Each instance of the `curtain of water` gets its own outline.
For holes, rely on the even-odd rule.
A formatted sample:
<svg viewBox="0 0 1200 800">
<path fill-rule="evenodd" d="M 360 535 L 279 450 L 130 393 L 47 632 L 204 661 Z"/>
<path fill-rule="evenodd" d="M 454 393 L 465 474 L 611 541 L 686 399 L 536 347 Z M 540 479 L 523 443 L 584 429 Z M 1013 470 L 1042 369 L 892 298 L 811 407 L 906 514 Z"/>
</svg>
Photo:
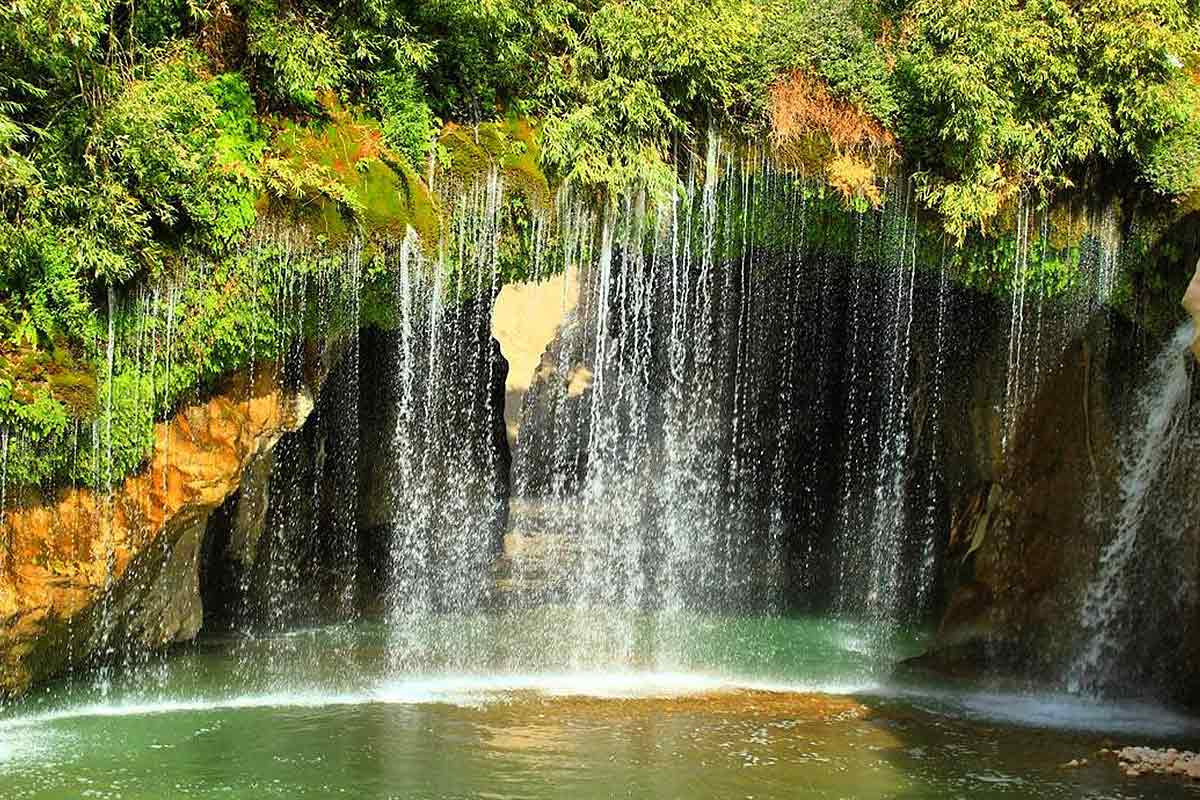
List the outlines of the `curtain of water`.
<svg viewBox="0 0 1200 800">
<path fill-rule="evenodd" d="M 774 165 L 763 151 L 730 146 L 714 131 L 695 157 L 679 150 L 682 189 L 664 201 L 637 192 L 596 202 L 566 186 L 531 228 L 530 270 L 535 277 L 561 269 L 581 275 L 582 297 L 546 361 L 554 375 L 527 409 L 517 449 L 510 531 L 542 540 L 543 563 L 515 558 L 516 606 L 554 603 L 566 609 L 566 623 L 545 635 L 564 650 L 551 657 L 570 666 L 649 663 L 667 668 L 688 660 L 695 615 L 784 610 L 788 589 L 829 590 L 835 610 L 869 620 L 881 641 L 923 604 L 937 566 L 937 472 L 947 332 L 947 275 L 939 273 L 932 343 L 922 340 L 917 199 L 907 178 L 889 179 L 884 208 L 857 213 L 847 233 L 854 256 L 846 263 L 822 255 L 820 197 L 813 184 Z M 450 228 L 441 242 L 420 242 L 413 233 L 381 249 L 393 279 L 396 322 L 389 369 L 390 516 L 384 567 L 389 660 L 396 669 L 477 667 L 483 642 L 477 626 L 445 627 L 495 601 L 490 579 L 507 487 L 496 436 L 502 380 L 490 332 L 490 306 L 500 284 L 504 179 L 496 169 L 464 186 L 445 188 Z M 354 614 L 359 552 L 357 495 L 360 363 L 357 338 L 350 336 L 332 407 L 317 407 L 310 438 L 291 437 L 279 445 L 261 561 L 243 575 L 243 593 L 259 592 L 241 624 L 278 631 L 319 606 L 341 620 Z M 1006 445 L 1039 381 L 1046 346 L 1040 285 L 1030 281 L 1031 259 L 1045 258 L 1049 223 L 1022 200 L 1017 208 L 1003 414 Z M 98 468 L 102 447 L 112 464 L 113 351 L 131 347 L 151 380 L 145 407 L 153 410 L 169 390 L 184 282 L 169 279 L 140 295 L 134 340 L 118 336 L 110 297 L 106 419 L 91 426 L 96 489 L 112 483 Z M 319 335 L 329 326 L 331 303 L 348 303 L 351 331 L 360 324 L 363 243 L 352 242 L 336 270 L 293 273 L 270 313 L 284 321 L 315 316 Z M 1119 219 L 1110 208 L 1098 221 L 1093 302 L 1111 299 L 1119 257 Z M 1085 619 L 1097 652 L 1111 647 L 1111 610 L 1125 600 L 1099 577 Z M 1131 557 L 1141 507 L 1129 501 L 1100 572 Z M 307 255 L 285 227 L 261 234 L 286 259 Z M 295 362 L 301 362 L 304 331 L 277 325 Z M 533 649 L 505 654 L 510 664 L 539 665 L 548 654 Z M 914 497 L 913 473 L 925 473 L 924 496 Z M 314 562 L 331 571 L 328 580 L 312 582 Z M 202 264 L 182 273 L 208 278 Z"/>
<path fill-rule="evenodd" d="M 615 198 L 596 218 L 560 197 L 561 238 L 570 254 L 589 253 L 578 312 L 564 326 L 554 355 L 558 379 L 545 382 L 535 403 L 527 403 L 515 457 L 513 531 L 547 543 L 517 558 L 516 573 L 549 578 L 553 588 L 531 581 L 517 605 L 554 601 L 568 609 L 567 663 L 576 667 L 603 664 L 674 666 L 688 659 L 696 614 L 774 610 L 783 608 L 785 542 L 796 521 L 796 447 L 808 430 L 797 399 L 811 390 L 801 376 L 809 325 L 828 332 L 825 321 L 805 319 L 800 305 L 830 288 L 831 277 L 803 252 L 808 184 L 776 170 L 761 153 L 728 148 L 714 133 L 701 157 L 685 164 L 684 190 L 664 205 L 653 205 L 642 195 Z M 591 382 L 580 393 L 573 380 L 585 364 Z M 909 278 L 904 303 L 912 301 Z"/>
<path fill-rule="evenodd" d="M 869 264 L 855 264 L 843 381 L 846 387 L 846 420 L 839 505 L 834 534 L 838 538 L 837 558 L 836 608 L 842 614 L 870 621 L 870 641 L 862 644 L 886 656 L 886 641 L 921 605 L 921 592 L 932 580 L 936 565 L 937 518 L 932 510 L 936 500 L 919 501 L 912 495 L 919 444 L 924 446 L 926 468 L 936 469 L 939 443 L 934 439 L 919 442 L 928 409 L 941 405 L 944 292 L 940 289 L 931 351 L 917 352 L 915 327 L 921 324 L 917 307 L 917 205 L 910 182 L 903 179 L 890 182 L 885 211 L 859 223 L 860 250 Z M 926 374 L 917 375 L 918 358 L 922 358 Z"/>
<path fill-rule="evenodd" d="M 504 495 L 497 436 L 504 436 L 497 422 L 503 412 L 495 403 L 497 381 L 502 384 L 490 332 L 490 308 L 498 283 L 500 222 L 504 187 L 500 174 L 494 170 L 486 179 L 464 189 L 455 202 L 450 240 L 454 247 L 452 257 L 444 244 L 437 257 L 427 257 L 412 234 L 399 244 L 393 257 L 399 327 L 393 349 L 394 422 L 390 448 L 393 458 L 387 614 L 390 633 L 388 652 L 393 668 L 466 667 L 477 653 L 465 622 L 452 637 L 434 626 L 434 614 L 463 616 L 477 610 L 487 598 L 489 567 L 496 551 L 497 522 L 503 515 Z"/>
</svg>

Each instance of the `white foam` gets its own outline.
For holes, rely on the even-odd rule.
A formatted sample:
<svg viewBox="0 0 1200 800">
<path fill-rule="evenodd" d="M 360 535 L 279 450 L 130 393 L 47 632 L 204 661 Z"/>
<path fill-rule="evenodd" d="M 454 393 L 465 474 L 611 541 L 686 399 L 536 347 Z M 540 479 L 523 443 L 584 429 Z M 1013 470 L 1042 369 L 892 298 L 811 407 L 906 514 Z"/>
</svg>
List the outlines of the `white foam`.
<svg viewBox="0 0 1200 800">
<path fill-rule="evenodd" d="M 39 731 L 30 731 L 10 732 L 0 728 L 0 765 L 21 761 L 28 761 L 42 754 L 49 746 L 48 733 Z"/>
<path fill-rule="evenodd" d="M 417 690 L 438 701 L 454 702 L 464 697 L 492 696 L 526 691 L 554 697 L 577 696 L 616 699 L 659 698 L 744 690 L 803 693 L 848 694 L 873 688 L 862 684 L 845 684 L 774 682 L 694 672 L 654 671 L 630 671 L 537 673 L 519 674 L 437 676 L 424 679 L 400 681 L 389 685 L 406 692 Z"/>
<path fill-rule="evenodd" d="M 576 696 L 609 699 L 662 698 L 744 690 L 796 693 L 849 694 L 875 689 L 866 684 L 814 684 L 749 680 L 686 672 L 619 671 L 609 672 L 435 675 L 406 678 L 355 691 L 339 692 L 299 691 L 188 699 L 146 699 L 84 704 L 0 720 L 0 732 L 54 723 L 63 720 L 92 717 L 116 717 L 261 708 L 312 708 L 380 704 L 403 705 L 445 704 L 463 706 L 477 706 L 507 701 L 513 692 L 531 692 L 550 697 Z"/>
<path fill-rule="evenodd" d="M 866 683 L 813 683 L 732 677 L 698 672 L 630 671 L 431 675 L 407 677 L 345 692 L 302 690 L 188 699 L 142 699 L 82 704 L 0 720 L 0 764 L 27 752 L 36 743 L 29 730 L 65 720 L 94 717 L 128 717 L 260 708 L 303 709 L 344 706 L 444 704 L 472 708 L 511 701 L 513 693 L 528 692 L 548 697 L 584 697 L 604 699 L 665 698 L 743 690 L 838 695 L 863 694 L 900 699 L 926 706 L 932 701 L 938 711 L 958 717 L 1050 729 L 1162 737 L 1200 734 L 1200 720 L 1149 703 L 1096 701 L 1069 695 L 917 690 Z M 4 735 L 19 730 L 18 736 Z"/>
<path fill-rule="evenodd" d="M 897 690 L 893 695 L 914 700 L 923 698 L 935 701 L 968 718 L 1032 727 L 1081 732 L 1162 737 L 1200 734 L 1200 720 L 1148 702 L 1126 701 L 1104 701 L 1066 694 L 999 692 L 950 692 Z"/>
<path fill-rule="evenodd" d="M 145 716 L 157 714 L 199 712 L 212 710 L 278 707 L 320 707 L 332 705 L 350 705 L 360 701 L 352 694 L 344 695 L 300 692 L 296 693 L 262 694 L 223 698 L 170 700 L 149 699 L 85 704 L 0 720 L 0 731 L 45 724 L 67 719 L 102 717 Z"/>
</svg>

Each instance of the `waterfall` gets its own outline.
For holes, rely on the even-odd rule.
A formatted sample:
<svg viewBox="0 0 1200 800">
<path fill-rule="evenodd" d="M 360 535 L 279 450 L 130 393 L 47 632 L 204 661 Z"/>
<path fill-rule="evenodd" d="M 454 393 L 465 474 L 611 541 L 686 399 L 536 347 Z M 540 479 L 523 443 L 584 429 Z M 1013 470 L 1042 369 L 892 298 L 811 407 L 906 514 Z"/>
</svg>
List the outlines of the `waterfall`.
<svg viewBox="0 0 1200 800">
<path fill-rule="evenodd" d="M 1029 290 L 1029 239 L 1032 210 L 1027 199 L 1022 197 L 1017 207 L 1016 238 L 1011 291 L 1010 326 L 1008 341 L 1008 357 L 1004 408 L 1005 412 L 1003 446 L 1006 451 L 1016 431 L 1016 425 L 1030 393 L 1027 372 L 1023 367 L 1028 355 L 1026 351 L 1026 303 Z"/>
<path fill-rule="evenodd" d="M 892 180 L 886 209 L 861 214 L 853 231 L 861 261 L 846 266 L 853 288 L 838 284 L 837 266 L 808 235 L 825 213 L 811 183 L 774 165 L 760 150 L 732 148 L 712 133 L 702 154 L 682 161 L 683 190 L 660 205 L 639 194 L 617 197 L 594 215 L 564 192 L 557 203 L 564 251 L 584 268 L 583 296 L 541 364 L 546 373 L 529 391 L 515 452 L 513 513 L 511 517 L 513 606 L 564 605 L 575 627 L 566 645 L 572 666 L 650 663 L 666 669 L 688 663 L 697 615 L 782 612 L 795 585 L 809 589 L 809 601 L 821 607 L 814 591 L 831 585 L 845 614 L 865 618 L 884 635 L 906 618 L 937 569 L 935 497 L 921 499 L 918 515 L 910 512 L 915 451 L 913 394 L 922 391 L 927 405 L 940 403 L 942 356 L 935 352 L 917 375 L 918 293 L 916 200 L 908 180 Z M 941 283 L 935 348 L 943 345 L 945 283 Z M 922 442 L 928 463 L 936 464 L 937 442 Z M 842 498 L 836 519 L 827 511 L 830 495 Z M 837 413 L 844 392 L 850 393 L 846 414 Z M 841 485 L 829 465 L 842 460 Z M 832 523 L 835 551 L 825 542 Z M 844 424 L 851 430 L 829 441 Z"/>
<path fill-rule="evenodd" d="M 9 530 L 3 527 L 7 510 L 7 488 L 8 466 L 10 431 L 8 425 L 2 425 L 0 429 L 0 529 Z M 5 561 L 4 565 L 6 569 L 11 568 L 11 562 L 15 554 L 12 540 L 11 531 L 5 535 Z"/>
<path fill-rule="evenodd" d="M 914 289 L 916 277 L 915 249 L 910 258 L 909 238 L 916 235 L 915 204 L 910 187 L 905 187 L 900 204 L 899 231 L 892 233 L 897 242 L 890 247 L 892 257 L 897 258 L 894 312 L 884 414 L 881 420 L 881 438 L 874 478 L 874 505 L 867 534 L 869 538 L 871 572 L 867 587 L 867 612 L 879 632 L 886 632 L 886 627 L 898 621 L 904 602 L 904 585 L 901 579 L 905 565 L 905 538 L 908 533 L 907 489 L 910 476 L 912 410 L 910 401 Z M 909 207 L 915 210 L 910 222 Z"/>
<path fill-rule="evenodd" d="M 1134 422 L 1123 435 L 1114 536 L 1103 549 L 1081 609 L 1082 646 L 1067 679 L 1072 691 L 1096 692 L 1114 688 L 1126 658 L 1139 640 L 1138 624 L 1153 625 L 1168 618 L 1167 613 L 1149 614 L 1147 619 L 1136 621 L 1139 605 L 1153 601 L 1142 570 L 1146 564 L 1156 563 L 1153 550 L 1166 544 L 1147 532 L 1154 488 L 1162 481 L 1176 452 L 1190 404 L 1192 360 L 1189 349 L 1195 333 L 1191 321 L 1180 326 L 1156 356 L 1138 393 L 1130 419 Z M 1168 522 L 1168 535 L 1178 535 L 1179 526 Z M 1186 582 L 1185 576 L 1179 576 L 1180 586 Z"/>
<path fill-rule="evenodd" d="M 792 399 L 798 390 L 795 366 L 801 343 L 795 295 L 786 289 L 800 258 L 783 248 L 778 261 L 764 261 L 756 231 L 769 224 L 776 235 L 794 245 L 802 224 L 801 182 L 782 180 L 760 154 L 739 152 L 712 133 L 702 156 L 685 163 L 684 191 L 659 205 L 641 193 L 616 198 L 596 216 L 565 193 L 558 202 L 566 258 L 583 267 L 582 298 L 542 364 L 554 366 L 554 374 L 532 387 L 515 452 L 513 534 L 528 547 L 514 557 L 520 605 L 560 604 L 574 625 L 566 661 L 576 667 L 604 664 L 678 666 L 689 658 L 691 617 L 697 614 L 782 608 L 783 543 L 793 515 L 788 455 L 799 434 Z"/>
<path fill-rule="evenodd" d="M 439 175 L 445 225 L 437 241 L 422 241 L 415 232 L 382 241 L 349 240 L 332 255 L 288 225 L 264 225 L 246 249 L 267 261 L 251 280 L 272 281 L 272 308 L 254 308 L 251 344 L 281 358 L 287 382 L 312 365 L 307 344 L 319 341 L 324 388 L 307 423 L 273 447 L 262 541 L 229 591 L 237 596 L 231 627 L 244 636 L 243 669 L 253 672 L 265 648 L 272 667 L 284 668 L 295 652 L 282 634 L 298 624 L 381 616 L 387 667 L 393 671 L 609 667 L 683 669 L 730 655 L 698 652 L 727 617 L 828 611 L 866 627 L 861 649 L 880 667 L 892 657 L 893 640 L 927 611 L 939 571 L 947 512 L 942 459 L 953 348 L 963 320 L 951 320 L 953 247 L 943 242 L 938 266 L 913 179 L 897 174 L 884 179 L 884 205 L 851 211 L 822 185 L 772 160 L 766 149 L 729 141 L 713 130 L 697 148 L 679 143 L 674 157 L 680 184 L 666 197 L 639 190 L 598 197 L 568 184 L 516 234 L 508 229 L 510 190 L 499 165 L 475 176 Z M 198 263 L 143 288 L 130 323 L 110 299 L 105 418 L 91 425 L 94 488 L 112 487 L 117 363 L 133 365 L 143 414 L 164 416 L 180 403 L 173 376 L 200 286 L 213 281 L 220 264 Z M 1048 325 L 1038 270 L 1049 248 L 1049 220 L 1022 199 L 1007 252 L 1012 288 L 997 326 L 1003 379 L 994 399 L 1005 447 L 1037 390 L 1043 363 L 1067 334 Z M 581 295 L 532 375 L 509 473 L 503 414 L 503 365 L 490 332 L 493 303 L 512 266 L 512 235 L 534 280 L 561 271 L 577 276 Z M 1144 501 L 1128 499 L 1160 469 L 1158 462 L 1126 472 L 1119 533 L 1102 560 L 1102 572 L 1119 576 L 1134 557 Z M 1100 654 L 1128 597 L 1102 574 L 1088 599 L 1086 626 Z M 1119 247 L 1117 217 L 1109 210 L 1092 240 L 1100 297 L 1111 298 Z M 504 641 L 506 614 L 527 614 L 547 612 L 531 640 Z M 0 502 L 11 432 L 3 430 Z M 372 310 L 383 318 L 363 319 L 368 285 Z M 120 621 L 104 619 L 105 638 Z"/>
<path fill-rule="evenodd" d="M 444 250 L 431 261 L 420 250 L 421 243 L 411 234 L 400 243 L 393 259 L 399 327 L 393 346 L 392 377 L 393 413 L 388 583 L 386 613 L 390 632 L 389 659 L 395 668 L 466 667 L 476 653 L 467 636 L 447 637 L 432 626 L 433 614 L 466 615 L 479 610 L 487 599 L 489 568 L 497 547 L 497 523 L 503 517 L 506 479 L 498 456 L 499 440 L 505 436 L 501 409 L 493 399 L 502 381 L 490 332 L 490 309 L 497 287 L 503 181 L 495 169 L 485 179 L 464 189 L 457 199 L 452 224 L 453 262 Z"/>
<path fill-rule="evenodd" d="M 870 622 L 870 641 L 865 643 L 881 660 L 887 657 L 887 639 L 921 607 L 924 588 L 931 582 L 936 566 L 937 520 L 934 513 L 936 498 L 917 499 L 914 483 L 919 444 L 925 448 L 926 468 L 937 470 L 937 441 L 920 441 L 921 429 L 930 408 L 940 403 L 944 315 L 944 286 L 936 286 L 939 305 L 928 337 L 916 306 L 917 291 L 926 291 L 917 266 L 918 220 L 912 186 L 905 180 L 890 184 L 887 208 L 871 224 L 877 228 L 873 239 L 870 228 L 859 227 L 859 241 L 870 245 L 872 263 L 856 266 L 845 357 L 846 419 L 839 495 L 834 534 L 837 538 L 836 611 Z M 917 363 L 927 337 L 933 350 L 924 374 L 918 374 Z M 878 305 L 863 300 L 873 289 L 881 294 Z M 885 331 L 879 342 L 863 337 L 871 330 Z M 923 402 L 918 408 L 914 401 L 919 393 Z"/>
</svg>

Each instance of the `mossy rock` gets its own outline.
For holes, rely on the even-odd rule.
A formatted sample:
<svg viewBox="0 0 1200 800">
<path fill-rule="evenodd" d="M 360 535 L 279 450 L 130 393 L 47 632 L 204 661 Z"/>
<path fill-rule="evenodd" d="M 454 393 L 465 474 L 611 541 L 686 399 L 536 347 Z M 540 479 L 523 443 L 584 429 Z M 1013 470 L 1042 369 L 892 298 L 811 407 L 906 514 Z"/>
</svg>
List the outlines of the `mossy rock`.
<svg viewBox="0 0 1200 800">
<path fill-rule="evenodd" d="M 483 123 L 473 127 L 467 127 L 451 123 L 444 128 L 438 141 L 443 169 L 452 180 L 465 183 L 482 179 L 494 165 L 498 165 L 507 185 L 515 188 L 533 208 L 549 209 L 551 205 L 551 188 L 539 165 L 540 149 L 538 129 L 532 120 L 525 118 L 509 118 L 502 121 Z"/>
<path fill-rule="evenodd" d="M 96 414 L 98 401 L 96 376 L 90 372 L 56 372 L 48 377 L 51 395 L 68 409 L 71 416 L 77 419 L 89 419 Z"/>
<path fill-rule="evenodd" d="M 435 248 L 440 236 L 441 216 L 437 201 L 414 170 L 384 144 L 382 129 L 373 121 L 356 117 L 335 106 L 327 119 L 305 124 L 288 121 L 279 122 L 272 151 L 287 162 L 296 177 L 297 196 L 292 197 L 291 211 L 318 234 L 332 241 L 342 241 L 356 234 L 402 237 L 411 226 L 428 249 Z"/>
<path fill-rule="evenodd" d="M 76 419 L 90 419 L 95 415 L 97 407 L 97 380 L 94 370 L 90 365 L 79 362 L 62 341 L 54 343 L 49 350 L 41 350 L 30 347 L 14 348 L 0 353 L 0 375 L 10 386 L 13 399 L 26 404 L 33 403 L 37 397 L 46 395 L 64 406 L 69 417 Z"/>
</svg>

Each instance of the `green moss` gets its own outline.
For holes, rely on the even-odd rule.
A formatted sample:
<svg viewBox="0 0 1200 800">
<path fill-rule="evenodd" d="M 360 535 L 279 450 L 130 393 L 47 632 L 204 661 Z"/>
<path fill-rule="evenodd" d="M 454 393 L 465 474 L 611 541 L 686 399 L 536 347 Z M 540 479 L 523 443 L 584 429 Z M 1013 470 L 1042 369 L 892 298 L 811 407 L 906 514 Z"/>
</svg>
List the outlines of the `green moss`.
<svg viewBox="0 0 1200 800">
<path fill-rule="evenodd" d="M 96 405 L 97 382 L 94 372 L 61 372 L 49 375 L 48 380 L 51 395 L 67 408 L 73 418 L 87 418 L 95 413 Z"/>
<path fill-rule="evenodd" d="M 541 166 L 541 153 L 538 129 L 535 122 L 527 118 L 512 117 L 501 121 L 484 123 L 471 127 L 450 124 L 445 127 L 438 141 L 440 158 L 443 167 L 452 179 L 464 184 L 483 178 L 493 166 L 498 166 L 507 184 L 515 189 L 533 208 L 548 209 L 551 204 L 551 189 Z"/>
<path fill-rule="evenodd" d="M 54 427 L 53 421 L 60 419 L 86 419 L 95 413 L 97 380 L 91 365 L 77 360 L 63 340 L 54 342 L 51 350 L 39 350 L 32 347 L 0 347 L 0 392 L 5 404 L 4 418 L 15 416 L 27 425 L 31 424 L 38 428 Z M 38 415 L 45 415 L 44 421 L 31 417 L 36 409 Z M 29 407 L 24 409 L 17 408 L 23 404 Z"/>
<path fill-rule="evenodd" d="M 294 215 L 334 244 L 355 235 L 401 238 L 409 227 L 416 231 L 427 248 L 435 247 L 440 235 L 440 214 L 437 202 L 416 172 L 385 146 L 381 128 L 373 121 L 357 118 L 339 108 L 332 109 L 329 119 L 305 124 L 281 121 L 272 149 L 283 164 L 276 163 L 278 209 Z"/>
</svg>

